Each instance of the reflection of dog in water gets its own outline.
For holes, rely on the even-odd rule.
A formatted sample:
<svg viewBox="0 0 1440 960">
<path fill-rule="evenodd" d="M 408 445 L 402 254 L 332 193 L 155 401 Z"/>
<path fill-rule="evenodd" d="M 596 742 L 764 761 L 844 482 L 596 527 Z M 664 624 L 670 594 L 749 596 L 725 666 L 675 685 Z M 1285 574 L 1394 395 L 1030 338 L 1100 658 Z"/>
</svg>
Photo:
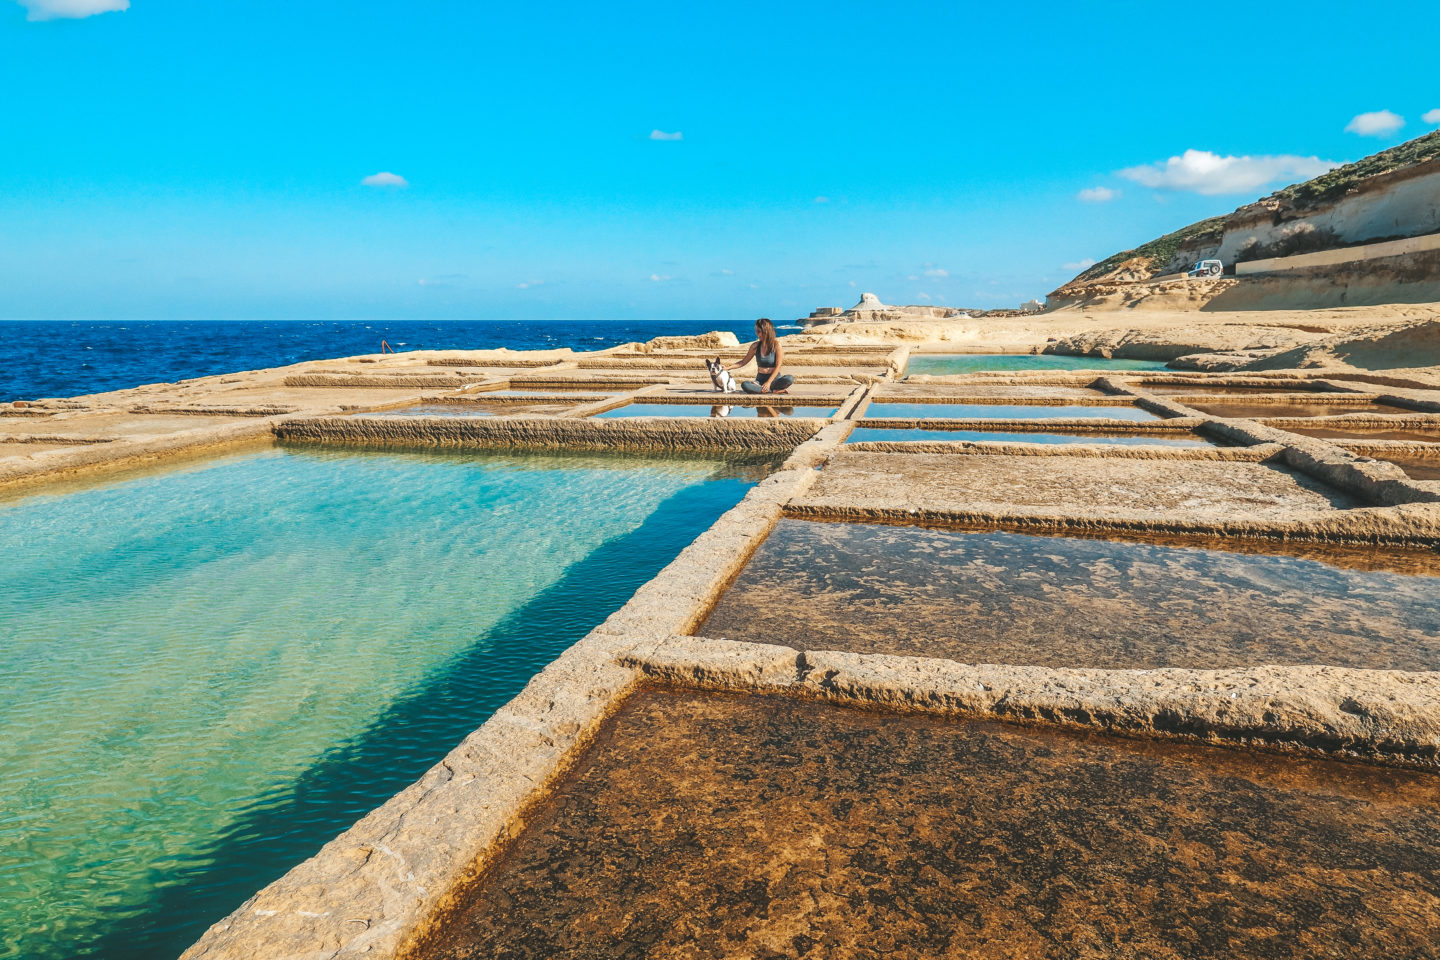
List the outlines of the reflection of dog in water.
<svg viewBox="0 0 1440 960">
<path fill-rule="evenodd" d="M 706 361 L 706 366 L 716 390 L 723 393 L 737 392 L 739 389 L 731 373 L 725 369 L 719 357 Z"/>
</svg>

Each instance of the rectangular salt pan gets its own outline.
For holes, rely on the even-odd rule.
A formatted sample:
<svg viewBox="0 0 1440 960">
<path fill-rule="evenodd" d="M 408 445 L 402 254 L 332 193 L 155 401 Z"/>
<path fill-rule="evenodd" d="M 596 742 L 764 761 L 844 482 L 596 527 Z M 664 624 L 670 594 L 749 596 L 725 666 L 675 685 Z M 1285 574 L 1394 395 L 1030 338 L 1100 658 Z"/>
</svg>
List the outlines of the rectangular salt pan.
<svg viewBox="0 0 1440 960">
<path fill-rule="evenodd" d="M 1055 667 L 1219 669 L 1277 664 L 1425 671 L 1440 670 L 1440 556 L 1428 551 L 1319 548 L 1243 553 L 1185 543 L 1138 542 L 783 519 L 696 632 L 703 636 L 783 644 L 801 648 L 933 657 L 967 662 Z"/>
<path fill-rule="evenodd" d="M 736 696 L 660 690 L 635 694 L 484 878 L 458 891 L 411 955 L 419 960 L 470 957 L 799 957 L 990 958 L 1003 957 L 1268 958 L 1432 956 L 1439 932 L 1440 782 L 1428 773 L 940 718 L 861 711 L 773 696 Z"/>
<path fill-rule="evenodd" d="M 886 418 L 1001 419 L 1097 418 L 1137 421 L 1162 419 L 1155 414 L 1135 406 L 985 404 L 943 403 L 908 403 L 872 402 L 861 415 L 865 418 Z"/>
<path fill-rule="evenodd" d="M 1234 402 L 1206 402 L 1188 402 L 1193 409 L 1218 417 L 1258 419 L 1287 418 L 1304 418 L 1362 414 L 1402 415 L 1413 411 L 1385 404 L 1367 402 L 1268 402 L 1256 403 Z"/>
<path fill-rule="evenodd" d="M 398 409 L 362 414 L 371 417 L 450 417 L 454 418 L 515 416 L 522 414 L 565 412 L 576 404 L 572 401 L 557 404 L 499 403 L 488 404 L 480 403 L 456 403 L 428 404 Z"/>
<path fill-rule="evenodd" d="M 1167 369 L 1164 361 L 1108 360 L 1098 357 L 1083 357 L 1047 354 L 1041 355 L 953 354 L 921 354 L 911 356 L 906 369 L 906 375 L 949 375 L 993 371 L 1060 370 L 1093 370 L 1105 372 L 1128 370 L 1158 370 Z"/>
<path fill-rule="evenodd" d="M 748 404 L 632 403 L 595 415 L 601 418 L 664 417 L 765 418 L 823 418 L 833 416 L 838 408 L 833 406 L 815 406 L 771 404 Z"/>
<path fill-rule="evenodd" d="M 175 957 L 210 924 L 423 772 L 568 646 L 607 616 L 765 474 L 763 463 L 645 455 L 400 453 L 280 448 L 84 486 L 72 492 L 0 498 L 0 678 L 0 957 L 52 960 Z"/>
<path fill-rule="evenodd" d="M 847 440 L 848 443 L 871 442 L 957 441 L 1061 444 L 1143 445 L 1177 447 L 1210 447 L 1209 442 L 1193 434 L 1120 434 L 987 431 L 971 430 L 950 430 L 931 428 L 879 428 L 862 426 L 854 429 Z"/>
</svg>

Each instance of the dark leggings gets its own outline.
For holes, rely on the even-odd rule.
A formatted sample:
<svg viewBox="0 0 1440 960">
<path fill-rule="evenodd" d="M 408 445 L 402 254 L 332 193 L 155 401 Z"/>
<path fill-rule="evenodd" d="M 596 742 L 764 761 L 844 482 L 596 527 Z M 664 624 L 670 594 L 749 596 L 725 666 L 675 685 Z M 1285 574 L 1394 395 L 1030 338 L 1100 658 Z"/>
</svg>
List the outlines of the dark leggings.
<svg viewBox="0 0 1440 960">
<path fill-rule="evenodd" d="M 762 382 L 770 375 L 762 371 L 756 380 L 742 382 L 742 388 L 746 393 L 759 394 L 764 392 Z M 771 392 L 778 391 L 786 389 L 795 383 L 794 378 L 789 375 L 780 375 L 771 381 Z"/>
</svg>

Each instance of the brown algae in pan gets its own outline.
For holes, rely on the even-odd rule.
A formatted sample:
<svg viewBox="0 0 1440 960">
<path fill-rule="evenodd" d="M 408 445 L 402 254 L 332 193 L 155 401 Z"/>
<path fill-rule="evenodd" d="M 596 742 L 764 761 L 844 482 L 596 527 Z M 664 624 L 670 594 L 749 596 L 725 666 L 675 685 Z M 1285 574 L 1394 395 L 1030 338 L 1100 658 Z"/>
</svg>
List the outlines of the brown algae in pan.
<svg viewBox="0 0 1440 960">
<path fill-rule="evenodd" d="M 1150 960 L 1435 956 L 1440 930 L 1440 779 L 1430 773 L 913 715 L 887 715 L 786 698 L 654 691 L 637 693 L 491 871 L 459 896 L 410 957 L 447 958 L 955 957 L 1129 957 Z"/>
</svg>

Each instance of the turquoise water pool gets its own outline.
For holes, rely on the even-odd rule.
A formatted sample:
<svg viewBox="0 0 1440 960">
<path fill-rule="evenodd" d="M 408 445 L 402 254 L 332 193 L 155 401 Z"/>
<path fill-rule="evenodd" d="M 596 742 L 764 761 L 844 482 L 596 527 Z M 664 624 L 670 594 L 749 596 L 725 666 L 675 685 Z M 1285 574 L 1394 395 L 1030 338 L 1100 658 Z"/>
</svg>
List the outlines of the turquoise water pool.
<svg viewBox="0 0 1440 960">
<path fill-rule="evenodd" d="M 1051 444 L 1097 444 L 1142 445 L 1176 447 L 1203 447 L 1212 445 L 1194 434 L 1113 434 L 1006 431 L 956 430 L 916 428 L 893 428 L 855 427 L 847 439 L 846 443 L 873 442 L 953 441 L 992 442 L 1017 442 Z"/>
<path fill-rule="evenodd" d="M 1034 370 L 1086 370 L 1109 371 L 1132 370 L 1159 370 L 1168 369 L 1164 361 L 1148 361 L 1053 355 L 931 354 L 911 355 L 905 375 L 947 375 L 989 371 Z"/>
<path fill-rule="evenodd" d="M 919 418 L 970 419 L 1039 419 L 1062 418 L 1110 419 L 1132 421 L 1144 421 L 1160 419 L 1157 415 L 1136 406 L 1098 405 L 1058 405 L 933 403 L 871 402 L 862 412 L 862 418 Z"/>
<path fill-rule="evenodd" d="M 270 449 L 102 486 L 0 501 L 0 669 L 7 693 L 0 701 L 0 957 L 174 957 L 213 922 L 423 772 L 568 645 L 584 635 L 749 489 L 766 465 L 648 457 L 459 455 Z"/>
<path fill-rule="evenodd" d="M 596 414 L 597 418 L 676 417 L 783 418 L 823 418 L 833 416 L 839 407 L 833 406 L 821 406 L 745 403 L 736 401 L 727 404 L 661 403 L 632 403 Z"/>
</svg>

